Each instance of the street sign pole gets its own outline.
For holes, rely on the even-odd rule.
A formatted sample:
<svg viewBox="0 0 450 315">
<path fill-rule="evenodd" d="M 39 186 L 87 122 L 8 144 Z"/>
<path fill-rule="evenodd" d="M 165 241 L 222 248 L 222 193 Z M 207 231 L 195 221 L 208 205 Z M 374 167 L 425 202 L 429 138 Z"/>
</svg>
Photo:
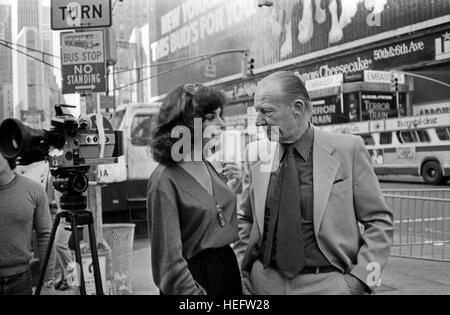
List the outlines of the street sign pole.
<svg viewBox="0 0 450 315">
<path fill-rule="evenodd" d="M 83 114 L 87 112 L 87 95 L 85 94 L 80 94 L 80 114 Z"/>
<path fill-rule="evenodd" d="M 71 32 L 61 33 L 61 51 L 63 90 L 62 94 L 80 94 L 80 114 L 87 113 L 88 99 L 92 100 L 95 93 L 107 92 L 108 82 L 106 70 L 107 59 L 105 48 L 105 30 L 100 28 L 107 28 L 112 26 L 112 0 L 51 0 L 51 30 L 71 30 Z M 97 167 L 95 187 L 89 190 L 90 209 L 94 215 L 95 222 L 94 226 L 97 244 L 91 246 L 95 246 L 107 254 L 108 265 L 111 264 L 111 251 L 103 236 L 103 223 L 101 189 Z M 101 105 L 98 101 L 97 114 L 101 113 Z"/>
</svg>

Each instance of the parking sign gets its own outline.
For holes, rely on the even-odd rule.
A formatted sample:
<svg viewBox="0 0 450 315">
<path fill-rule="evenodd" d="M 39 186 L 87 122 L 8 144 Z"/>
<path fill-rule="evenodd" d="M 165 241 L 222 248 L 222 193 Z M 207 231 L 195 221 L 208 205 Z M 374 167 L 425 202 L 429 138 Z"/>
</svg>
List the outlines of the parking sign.
<svg viewBox="0 0 450 315">
<path fill-rule="evenodd" d="M 106 62 L 104 44 L 104 30 L 97 30 L 93 31 L 71 33 L 61 33 L 61 50 L 63 94 L 70 94 L 86 92 L 106 92 Z"/>
</svg>

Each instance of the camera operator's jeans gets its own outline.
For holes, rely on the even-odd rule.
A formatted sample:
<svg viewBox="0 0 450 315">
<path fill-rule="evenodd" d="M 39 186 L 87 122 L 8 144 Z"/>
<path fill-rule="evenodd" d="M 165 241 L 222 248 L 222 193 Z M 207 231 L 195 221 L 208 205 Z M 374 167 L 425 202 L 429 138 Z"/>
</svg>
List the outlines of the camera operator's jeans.
<svg viewBox="0 0 450 315">
<path fill-rule="evenodd" d="M 32 284 L 31 275 L 30 271 L 15 276 L 4 278 L 0 278 L 0 296 L 27 295 L 32 295 Z"/>
<path fill-rule="evenodd" d="M 54 276 L 56 283 L 61 282 L 67 280 L 67 268 L 69 264 L 73 261 L 73 257 L 69 248 L 69 241 L 71 236 L 71 232 L 65 230 L 65 226 L 70 226 L 63 219 L 58 227 L 57 232 L 55 238 L 55 243 L 54 247 L 56 255 L 55 267 Z"/>
</svg>

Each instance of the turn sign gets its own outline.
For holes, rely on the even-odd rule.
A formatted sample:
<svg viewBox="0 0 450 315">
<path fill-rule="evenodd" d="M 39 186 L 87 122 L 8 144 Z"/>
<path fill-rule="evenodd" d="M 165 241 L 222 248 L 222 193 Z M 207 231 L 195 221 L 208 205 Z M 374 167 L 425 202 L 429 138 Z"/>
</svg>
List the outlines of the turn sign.
<svg viewBox="0 0 450 315">
<path fill-rule="evenodd" d="M 112 19 L 111 15 L 112 9 L 111 0 L 51 0 L 51 20 L 52 30 L 80 29 L 87 28 L 95 28 L 110 27 L 112 24 Z"/>
</svg>

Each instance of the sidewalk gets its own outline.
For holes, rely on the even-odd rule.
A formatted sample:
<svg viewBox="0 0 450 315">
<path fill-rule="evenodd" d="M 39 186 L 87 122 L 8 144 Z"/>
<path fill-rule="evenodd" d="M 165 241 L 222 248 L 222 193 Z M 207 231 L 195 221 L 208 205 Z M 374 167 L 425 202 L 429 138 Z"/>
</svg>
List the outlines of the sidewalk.
<svg viewBox="0 0 450 315">
<path fill-rule="evenodd" d="M 378 292 L 379 295 L 450 295 L 450 263 L 437 262 L 418 260 L 414 260 L 399 258 L 391 258 L 383 274 L 383 285 Z M 134 253 L 132 279 L 133 287 L 133 294 L 138 295 L 158 295 L 158 290 L 154 284 L 151 273 L 150 250 L 150 245 L 148 240 L 138 240 L 136 244 Z"/>
<path fill-rule="evenodd" d="M 450 295 L 450 263 L 439 262 L 398 258 L 391 258 L 383 274 L 383 285 L 380 290 L 379 295 Z"/>
<path fill-rule="evenodd" d="M 133 290 L 133 295 L 159 295 L 159 291 L 153 282 L 153 279 L 151 271 L 151 257 L 150 244 L 148 240 L 138 240 L 135 241 L 132 272 L 131 274 Z"/>
</svg>

